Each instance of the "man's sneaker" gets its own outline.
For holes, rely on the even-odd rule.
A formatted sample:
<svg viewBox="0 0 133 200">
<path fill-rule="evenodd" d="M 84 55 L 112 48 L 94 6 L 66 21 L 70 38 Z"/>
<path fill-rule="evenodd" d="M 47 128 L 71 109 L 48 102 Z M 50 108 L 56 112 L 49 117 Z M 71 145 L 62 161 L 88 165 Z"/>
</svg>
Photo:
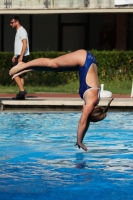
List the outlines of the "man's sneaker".
<svg viewBox="0 0 133 200">
<path fill-rule="evenodd" d="M 26 96 L 28 93 L 25 89 L 24 91 Z"/>
<path fill-rule="evenodd" d="M 28 93 L 26 90 L 22 91 L 25 93 L 26 96 Z M 19 92 L 21 92 L 20 90 Z"/>
<path fill-rule="evenodd" d="M 11 98 L 14 100 L 25 100 L 25 91 L 21 91 L 16 95 L 16 97 Z"/>
</svg>

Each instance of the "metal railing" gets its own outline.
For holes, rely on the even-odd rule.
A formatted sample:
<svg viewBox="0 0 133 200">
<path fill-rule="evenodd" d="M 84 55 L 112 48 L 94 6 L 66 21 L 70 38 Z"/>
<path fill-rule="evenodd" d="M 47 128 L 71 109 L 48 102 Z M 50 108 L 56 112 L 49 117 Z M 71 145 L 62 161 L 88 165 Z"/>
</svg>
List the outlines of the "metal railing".
<svg viewBox="0 0 133 200">
<path fill-rule="evenodd" d="M 116 6 L 114 4 L 114 0 L 0 0 L 0 9 L 77 9 L 102 8 L 116 8 Z M 132 7 L 133 9 L 133 5 L 128 5 L 128 7 Z M 122 6 L 120 5 L 121 6 L 117 6 L 117 8 Z"/>
</svg>

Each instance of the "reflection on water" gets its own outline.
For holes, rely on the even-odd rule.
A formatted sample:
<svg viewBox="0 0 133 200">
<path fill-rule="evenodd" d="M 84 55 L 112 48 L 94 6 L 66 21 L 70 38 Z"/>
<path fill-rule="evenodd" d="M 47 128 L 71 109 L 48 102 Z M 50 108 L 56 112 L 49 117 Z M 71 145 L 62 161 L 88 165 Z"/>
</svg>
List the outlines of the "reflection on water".
<svg viewBox="0 0 133 200">
<path fill-rule="evenodd" d="M 74 146 L 76 139 L 77 125 L 80 117 L 80 113 L 26 113 L 0 113 L 0 119 L 1 123 L 0 130 L 0 200 L 11 199 L 47 199 L 70 200 L 75 198 L 81 200 L 81 199 L 98 200 L 106 199 L 111 200 L 129 200 L 133 199 L 132 183 L 133 179 L 133 114 L 125 112 L 123 113 L 109 112 L 107 118 L 100 122 L 92 123 L 85 137 L 84 142 L 89 150 L 86 152 Z"/>
</svg>

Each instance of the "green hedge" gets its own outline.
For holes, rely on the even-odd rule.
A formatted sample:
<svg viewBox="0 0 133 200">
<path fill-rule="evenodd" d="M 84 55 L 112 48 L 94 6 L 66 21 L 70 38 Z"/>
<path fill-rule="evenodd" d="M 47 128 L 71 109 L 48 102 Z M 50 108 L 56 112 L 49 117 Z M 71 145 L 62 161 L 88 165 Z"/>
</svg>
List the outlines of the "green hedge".
<svg viewBox="0 0 133 200">
<path fill-rule="evenodd" d="M 97 60 L 99 77 L 102 80 L 107 80 L 112 81 L 117 79 L 123 81 L 127 79 L 129 80 L 133 80 L 133 52 L 131 51 L 100 51 L 102 52 L 97 51 L 93 51 L 93 53 L 95 56 Z"/>
<path fill-rule="evenodd" d="M 122 81 L 127 80 L 125 79 L 132 80 L 133 80 L 133 52 L 131 51 L 100 51 L 92 50 L 91 53 L 93 53 L 97 60 L 99 79 L 104 81 L 105 80 L 112 81 L 118 79 Z M 70 82 L 78 79 L 78 72 L 58 72 L 60 73 L 54 72 L 31 72 L 26 74 L 26 85 L 36 86 L 37 85 L 49 85 L 53 86 L 61 84 L 69 83 Z M 11 60 L 13 55 L 13 53 L 9 52 L 0 52 L 0 85 L 6 85 L 8 86 L 15 85 L 14 80 L 13 82 L 11 78 L 9 75 L 9 71 L 12 66 Z M 41 57 L 45 57 L 52 58 L 65 54 L 65 52 L 34 52 L 30 54 L 29 60 L 30 60 Z"/>
</svg>

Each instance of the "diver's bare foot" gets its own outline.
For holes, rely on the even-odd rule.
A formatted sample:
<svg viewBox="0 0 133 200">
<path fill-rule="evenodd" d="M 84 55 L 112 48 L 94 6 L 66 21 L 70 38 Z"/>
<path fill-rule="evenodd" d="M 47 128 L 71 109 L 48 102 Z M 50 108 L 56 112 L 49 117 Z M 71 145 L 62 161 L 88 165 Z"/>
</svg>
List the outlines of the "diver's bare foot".
<svg viewBox="0 0 133 200">
<path fill-rule="evenodd" d="M 22 70 L 23 70 L 25 63 L 21 62 L 19 62 L 16 66 L 12 67 L 10 71 L 9 72 L 10 75 L 13 75 L 18 72 Z"/>
<path fill-rule="evenodd" d="M 13 79 L 17 76 L 19 76 L 25 73 L 32 71 L 34 71 L 34 69 L 26 69 L 28 70 L 23 70 L 13 75 L 12 78 Z"/>
</svg>

